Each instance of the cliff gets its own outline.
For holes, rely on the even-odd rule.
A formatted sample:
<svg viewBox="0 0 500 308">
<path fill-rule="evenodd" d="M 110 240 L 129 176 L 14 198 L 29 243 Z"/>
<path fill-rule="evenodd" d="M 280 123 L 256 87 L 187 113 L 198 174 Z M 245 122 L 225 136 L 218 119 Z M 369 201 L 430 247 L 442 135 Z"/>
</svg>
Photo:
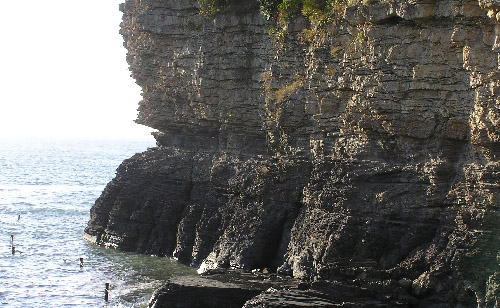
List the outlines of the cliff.
<svg viewBox="0 0 500 308">
<path fill-rule="evenodd" d="M 150 254 L 176 257 L 182 262 L 200 267 L 200 272 L 215 268 L 266 268 L 307 281 L 349 281 L 363 285 L 399 283 L 413 299 L 407 303 L 418 307 L 498 307 L 500 276 L 499 262 L 500 154 L 500 4 L 494 0 L 388 1 L 368 1 L 344 8 L 341 19 L 316 30 L 304 16 L 290 19 L 284 26 L 285 35 L 271 35 L 278 25 L 262 16 L 257 1 L 235 1 L 212 19 L 201 15 L 195 0 L 128 0 L 120 7 L 124 14 L 121 29 L 132 74 L 143 90 L 137 122 L 156 129 L 157 147 L 126 160 L 93 207 L 84 238 L 99 245 Z"/>
</svg>

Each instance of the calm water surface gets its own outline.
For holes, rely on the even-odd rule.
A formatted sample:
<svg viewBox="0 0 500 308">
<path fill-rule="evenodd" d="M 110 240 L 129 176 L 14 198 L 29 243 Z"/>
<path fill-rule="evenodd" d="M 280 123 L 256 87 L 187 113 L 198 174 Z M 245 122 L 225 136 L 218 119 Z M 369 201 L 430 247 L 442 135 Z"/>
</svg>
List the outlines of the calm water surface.
<svg viewBox="0 0 500 308">
<path fill-rule="evenodd" d="M 144 307 L 154 289 L 171 276 L 195 273 L 194 269 L 183 266 L 170 259 L 139 255 L 100 248 L 86 243 L 81 237 L 89 217 L 89 210 L 108 182 L 114 177 L 116 168 L 125 159 L 154 145 L 153 141 L 39 140 L 0 140 L 0 307 Z M 107 281 L 111 286 L 109 302 L 104 302 L 104 286 Z M 19 252 L 12 256 L 10 235 L 14 235 L 14 245 Z M 84 266 L 80 267 L 79 260 L 84 257 Z"/>
</svg>

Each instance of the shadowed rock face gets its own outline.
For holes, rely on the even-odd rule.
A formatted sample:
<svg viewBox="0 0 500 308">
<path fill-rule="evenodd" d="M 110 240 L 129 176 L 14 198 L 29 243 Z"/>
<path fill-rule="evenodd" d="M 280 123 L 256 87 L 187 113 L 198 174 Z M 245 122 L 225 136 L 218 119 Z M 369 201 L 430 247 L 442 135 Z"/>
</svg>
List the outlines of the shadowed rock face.
<svg viewBox="0 0 500 308">
<path fill-rule="evenodd" d="M 278 43 L 268 33 L 273 24 L 259 15 L 257 2 L 238 1 L 211 21 L 199 15 L 195 0 L 127 0 L 121 8 L 124 13 L 122 30 L 132 74 L 144 91 L 137 122 L 155 128 L 158 147 L 125 160 L 94 206 L 84 238 L 97 244 L 121 249 L 178 258 L 182 262 L 199 266 L 201 271 L 214 268 L 271 268 L 304 279 L 380 281 L 386 279 L 405 282 L 409 293 L 418 299 L 421 307 L 442 303 L 446 307 L 472 306 L 493 307 L 497 303 L 499 279 L 500 136 L 499 5 L 494 1 L 383 1 L 346 8 L 344 23 L 329 26 L 310 43 L 302 43 L 301 30 L 309 25 L 301 18 L 290 21 L 286 38 Z"/>
<path fill-rule="evenodd" d="M 358 286 L 340 282 L 326 283 L 320 281 L 308 284 L 292 279 L 274 274 L 250 273 L 243 273 L 237 270 L 227 270 L 223 272 L 212 270 L 202 276 L 185 276 L 173 278 L 161 288 L 155 291 L 149 303 L 150 308 L 174 307 L 185 308 L 218 308 L 223 307 L 228 308 L 287 307 L 291 308 L 310 307 L 327 307 L 332 308 L 336 307 L 351 308 L 383 308 L 408 307 L 409 297 L 401 292 L 402 287 L 396 283 L 388 284 L 384 286 L 375 284 L 368 286 Z M 384 297 L 376 298 L 380 293 L 384 293 Z M 381 287 L 386 290 L 380 292 Z"/>
</svg>

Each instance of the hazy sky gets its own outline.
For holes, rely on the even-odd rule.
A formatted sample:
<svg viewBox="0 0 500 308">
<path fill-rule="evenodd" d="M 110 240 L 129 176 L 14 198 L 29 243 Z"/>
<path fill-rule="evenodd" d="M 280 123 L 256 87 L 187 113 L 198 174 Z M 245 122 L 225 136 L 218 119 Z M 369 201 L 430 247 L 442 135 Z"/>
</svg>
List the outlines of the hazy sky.
<svg viewBox="0 0 500 308">
<path fill-rule="evenodd" d="M 134 123 L 140 98 L 140 89 L 130 76 L 125 58 L 122 37 L 118 34 L 121 15 L 118 7 L 122 0 L 87 0 L 83 1 L 69 0 L 26 0 L 22 1 L 2 1 L 0 24 L 0 137 L 11 136 L 68 136 L 91 137 L 141 137 L 148 138 L 151 129 Z"/>
</svg>

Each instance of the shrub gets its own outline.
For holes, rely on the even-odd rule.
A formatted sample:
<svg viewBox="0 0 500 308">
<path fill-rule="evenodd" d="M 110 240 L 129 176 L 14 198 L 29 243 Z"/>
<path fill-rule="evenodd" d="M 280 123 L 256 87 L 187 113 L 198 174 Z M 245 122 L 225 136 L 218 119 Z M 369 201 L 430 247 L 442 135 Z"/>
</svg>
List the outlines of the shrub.
<svg viewBox="0 0 500 308">
<path fill-rule="evenodd" d="M 200 14 L 201 14 L 210 19 L 212 19 L 223 9 L 227 6 L 229 5 L 230 0 L 198 0 L 198 3 L 200 7 Z"/>
<path fill-rule="evenodd" d="M 311 22 L 320 18 L 323 14 L 323 8 L 321 4 L 319 1 L 313 0 L 303 0 L 303 4 L 302 13 L 304 17 L 308 17 Z"/>
<path fill-rule="evenodd" d="M 278 17 L 280 20 L 287 21 L 292 18 L 296 17 L 301 13 L 303 1 L 301 0 L 283 0 L 278 6 Z"/>
<path fill-rule="evenodd" d="M 277 15 L 277 11 L 278 5 L 283 1 L 281 0 L 259 0 L 259 4 L 261 13 L 268 19 L 275 18 Z"/>
</svg>

